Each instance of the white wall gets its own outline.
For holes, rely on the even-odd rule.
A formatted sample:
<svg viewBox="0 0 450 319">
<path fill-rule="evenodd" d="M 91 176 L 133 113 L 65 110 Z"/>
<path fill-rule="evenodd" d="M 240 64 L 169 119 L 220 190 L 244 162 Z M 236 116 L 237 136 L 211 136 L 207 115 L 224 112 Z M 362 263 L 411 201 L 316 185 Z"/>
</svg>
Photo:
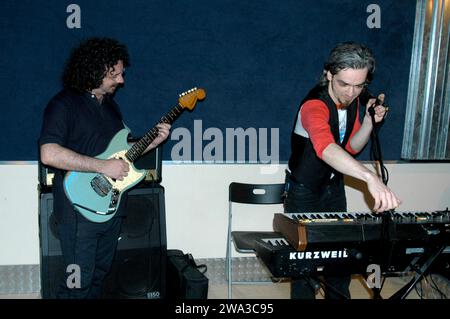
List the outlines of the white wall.
<svg viewBox="0 0 450 319">
<path fill-rule="evenodd" d="M 163 162 L 163 184 L 165 188 L 166 222 L 168 248 L 177 248 L 193 254 L 195 258 L 220 258 L 225 256 L 226 244 L 228 201 L 228 186 L 231 181 L 258 183 L 281 183 L 284 179 L 284 165 L 268 167 L 264 165 L 250 164 L 176 164 Z M 31 264 L 39 264 L 38 205 L 37 180 L 37 164 L 15 163 L 0 165 L 0 265 Z M 445 209 L 450 206 L 450 163 L 388 163 L 386 166 L 390 174 L 389 186 L 396 191 L 404 203 L 397 211 L 425 211 Z M 244 229 L 259 230 L 271 230 L 273 214 L 282 211 L 281 205 L 255 206 L 235 204 L 235 222 L 245 225 Z M 366 203 L 367 193 L 363 184 L 351 179 L 347 179 L 348 211 L 368 211 L 372 203 Z"/>
<path fill-rule="evenodd" d="M 0 165 L 0 265 L 39 264 L 39 241 L 38 218 L 37 164 L 26 164 L 16 163 L 12 165 Z"/>
</svg>

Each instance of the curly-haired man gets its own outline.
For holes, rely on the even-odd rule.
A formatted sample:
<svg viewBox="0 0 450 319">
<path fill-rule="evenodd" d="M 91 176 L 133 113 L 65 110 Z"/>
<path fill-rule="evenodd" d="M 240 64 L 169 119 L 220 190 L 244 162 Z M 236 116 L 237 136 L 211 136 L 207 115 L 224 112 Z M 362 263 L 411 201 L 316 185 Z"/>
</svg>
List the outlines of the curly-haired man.
<svg viewBox="0 0 450 319">
<path fill-rule="evenodd" d="M 52 98 L 45 109 L 41 135 L 39 141 L 41 162 L 56 169 L 53 185 L 54 203 L 54 212 L 57 222 L 65 269 L 70 265 L 79 265 L 81 274 L 80 285 L 73 288 L 67 285 L 67 272 L 57 292 L 57 298 L 100 298 L 102 291 L 102 283 L 110 269 L 116 249 L 127 198 L 123 196 L 115 216 L 105 223 L 94 223 L 75 212 L 63 189 L 63 179 L 67 171 L 96 172 L 121 181 L 128 173 L 129 165 L 121 159 L 111 159 L 103 160 L 94 157 L 104 151 L 115 134 L 125 126 L 118 106 L 113 99 L 113 95 L 117 88 L 124 84 L 125 67 L 129 66 L 129 57 L 126 47 L 114 39 L 104 38 L 92 38 L 83 42 L 73 50 L 63 73 L 63 90 Z M 169 124 L 158 124 L 159 135 L 149 146 L 146 151 L 155 148 L 168 137 L 170 128 Z"/>
</svg>

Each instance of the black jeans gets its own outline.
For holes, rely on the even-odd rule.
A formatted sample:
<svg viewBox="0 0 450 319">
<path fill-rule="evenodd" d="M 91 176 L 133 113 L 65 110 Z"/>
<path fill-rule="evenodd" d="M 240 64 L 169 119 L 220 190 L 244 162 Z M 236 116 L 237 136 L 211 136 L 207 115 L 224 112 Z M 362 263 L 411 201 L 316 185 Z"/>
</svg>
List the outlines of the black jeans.
<svg viewBox="0 0 450 319">
<path fill-rule="evenodd" d="M 96 223 L 83 221 L 79 222 L 81 218 L 77 218 L 77 222 L 73 223 L 58 224 L 58 229 L 63 257 L 65 275 L 58 289 L 57 298 L 70 299 L 97 299 L 101 297 L 102 293 L 102 284 L 111 267 L 117 246 L 123 218 L 119 217 L 115 217 L 104 223 Z M 80 268 L 80 287 L 69 288 L 67 284 L 67 278 L 75 272 L 66 272 L 68 265 L 78 265 Z"/>
<path fill-rule="evenodd" d="M 345 212 L 347 208 L 343 179 L 338 177 L 333 179 L 319 192 L 314 192 L 307 188 L 302 184 L 292 180 L 288 173 L 286 181 L 287 196 L 284 203 L 284 207 L 285 213 L 327 212 Z M 325 287 L 325 299 L 331 299 L 350 298 L 349 286 L 351 280 L 351 276 L 341 276 L 337 277 L 325 276 L 324 281 L 333 288 Z M 305 277 L 293 278 L 291 286 L 291 299 L 315 299 L 315 291 L 312 284 L 316 283 Z"/>
</svg>

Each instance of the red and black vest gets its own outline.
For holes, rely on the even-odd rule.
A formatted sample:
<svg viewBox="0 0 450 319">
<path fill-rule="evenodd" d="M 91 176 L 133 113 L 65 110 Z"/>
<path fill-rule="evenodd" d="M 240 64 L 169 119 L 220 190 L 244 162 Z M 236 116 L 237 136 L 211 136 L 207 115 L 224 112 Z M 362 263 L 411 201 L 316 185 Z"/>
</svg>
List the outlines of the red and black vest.
<svg viewBox="0 0 450 319">
<path fill-rule="evenodd" d="M 337 176 L 333 178 L 342 178 L 342 174 L 336 171 L 317 156 L 310 138 L 306 138 L 295 133 L 295 123 L 291 137 L 291 154 L 288 165 L 294 180 L 302 184 L 306 187 L 314 191 L 319 191 L 329 183 L 332 173 Z M 306 101 L 316 99 L 323 101 L 329 110 L 329 124 L 335 143 L 339 145 L 344 149 L 349 140 L 356 118 L 359 101 L 357 97 L 347 109 L 347 118 L 346 131 L 342 142 L 340 142 L 339 133 L 339 122 L 337 109 L 336 105 L 329 95 L 327 86 L 316 86 L 308 93 L 306 97 L 301 103 L 299 111 Z"/>
</svg>

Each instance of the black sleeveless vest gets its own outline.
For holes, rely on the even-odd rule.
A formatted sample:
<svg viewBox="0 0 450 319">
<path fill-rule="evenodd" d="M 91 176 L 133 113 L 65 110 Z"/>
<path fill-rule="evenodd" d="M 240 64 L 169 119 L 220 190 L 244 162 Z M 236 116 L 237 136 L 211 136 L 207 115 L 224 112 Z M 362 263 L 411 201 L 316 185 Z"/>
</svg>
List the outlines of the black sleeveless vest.
<svg viewBox="0 0 450 319">
<path fill-rule="evenodd" d="M 310 139 L 298 135 L 294 132 L 297 119 L 297 115 L 291 137 L 291 156 L 289 160 L 289 168 L 294 179 L 308 188 L 314 191 L 320 191 L 329 182 L 332 172 L 336 175 L 334 178 L 342 179 L 342 174 L 336 171 L 317 156 Z M 324 102 L 328 109 L 330 114 L 329 123 L 335 143 L 344 148 L 348 141 L 350 136 L 356 119 L 357 111 L 359 104 L 359 100 L 357 97 L 347 109 L 347 120 L 345 136 L 341 144 L 339 137 L 339 120 L 336 105 L 328 94 L 327 86 L 316 86 L 308 93 L 306 97 L 301 103 L 300 108 L 309 100 L 318 99 Z"/>
</svg>

